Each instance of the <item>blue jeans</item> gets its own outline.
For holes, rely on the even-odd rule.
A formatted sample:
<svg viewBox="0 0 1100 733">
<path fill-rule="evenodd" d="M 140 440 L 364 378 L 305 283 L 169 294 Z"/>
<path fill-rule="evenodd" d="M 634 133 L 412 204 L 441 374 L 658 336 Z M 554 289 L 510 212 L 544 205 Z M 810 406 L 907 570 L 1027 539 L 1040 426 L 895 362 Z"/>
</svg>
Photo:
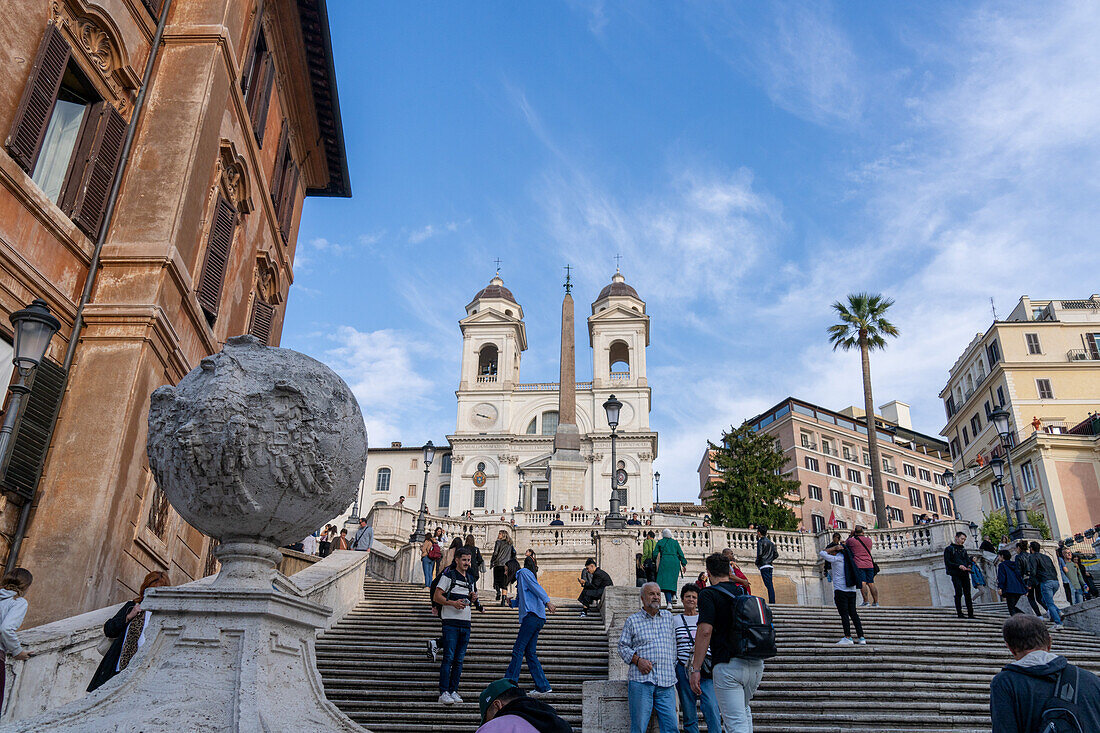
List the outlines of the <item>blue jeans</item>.
<svg viewBox="0 0 1100 733">
<path fill-rule="evenodd" d="M 676 664 L 677 679 L 677 688 L 683 720 L 683 728 L 686 733 L 699 733 L 697 709 L 697 701 L 701 702 L 702 709 L 708 732 L 721 732 L 720 712 L 714 694 L 713 678 L 700 678 L 701 696 L 697 696 L 690 687 L 686 667 L 681 664 Z"/>
<path fill-rule="evenodd" d="M 421 559 L 424 577 L 425 587 L 430 587 L 434 574 L 434 561 L 426 556 Z"/>
<path fill-rule="evenodd" d="M 1043 605 L 1047 608 L 1052 622 L 1060 625 L 1062 621 L 1060 613 L 1054 599 L 1054 595 L 1059 588 L 1060 584 L 1058 580 L 1048 580 L 1040 584 L 1040 588 Z"/>
<path fill-rule="evenodd" d="M 775 604 L 775 594 L 773 584 L 773 568 L 759 568 L 762 581 L 768 592 L 768 604 Z"/>
<path fill-rule="evenodd" d="M 764 666 L 762 660 L 734 658 L 727 663 L 715 665 L 713 671 L 714 692 L 721 714 L 726 733 L 752 733 L 753 728 L 750 702 L 762 678 Z"/>
<path fill-rule="evenodd" d="M 666 590 L 662 591 L 669 606 L 672 605 L 676 595 L 675 591 L 670 591 Z"/>
<path fill-rule="evenodd" d="M 511 659 L 505 677 L 518 684 L 523 659 L 526 659 L 529 671 L 533 680 L 536 690 L 543 692 L 549 690 L 550 686 L 537 655 L 536 647 L 539 633 L 547 621 L 534 613 L 527 613 L 523 619 L 513 647 Z"/>
<path fill-rule="evenodd" d="M 1072 604 L 1082 603 L 1084 600 L 1084 591 L 1080 588 L 1072 588 L 1073 597 Z"/>
<path fill-rule="evenodd" d="M 628 681 L 628 704 L 631 722 L 630 727 L 631 733 L 646 733 L 652 713 L 656 712 L 660 733 L 678 733 L 679 728 L 676 710 L 676 697 L 675 686 L 663 687 L 647 682 Z"/>
<path fill-rule="evenodd" d="M 470 626 L 462 627 L 444 623 L 442 628 L 443 648 L 442 661 L 440 667 L 440 674 L 439 687 L 440 693 L 447 692 L 457 692 L 462 671 L 464 657 L 470 637 Z"/>
</svg>

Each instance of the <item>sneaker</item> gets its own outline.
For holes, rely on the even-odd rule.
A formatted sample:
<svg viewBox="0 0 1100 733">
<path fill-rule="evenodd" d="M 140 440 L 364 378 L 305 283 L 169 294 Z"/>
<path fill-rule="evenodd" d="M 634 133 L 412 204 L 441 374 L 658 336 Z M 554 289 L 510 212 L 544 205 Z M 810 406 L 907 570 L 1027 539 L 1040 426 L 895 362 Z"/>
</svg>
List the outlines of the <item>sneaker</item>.
<svg viewBox="0 0 1100 733">
<path fill-rule="evenodd" d="M 862 601 L 859 605 L 859 607 L 865 607 L 869 605 L 866 601 Z"/>
<path fill-rule="evenodd" d="M 451 705 L 455 702 L 450 693 L 448 692 L 444 692 L 439 695 L 438 703 L 445 705 Z"/>
<path fill-rule="evenodd" d="M 438 661 L 438 646 L 436 640 L 432 639 L 426 642 L 427 648 L 427 654 L 431 659 L 434 662 Z"/>
<path fill-rule="evenodd" d="M 534 690 L 529 691 L 527 694 L 528 697 L 538 698 L 544 697 L 549 695 L 553 692 L 552 687 L 544 691 Z"/>
<path fill-rule="evenodd" d="M 866 639 L 863 637 L 859 637 L 856 643 L 860 645 L 866 645 L 867 643 Z"/>
<path fill-rule="evenodd" d="M 1053 631 L 1059 631 L 1064 630 L 1064 625 L 1059 623 L 1060 624 L 1056 624 L 1050 629 Z"/>
<path fill-rule="evenodd" d="M 848 637 L 845 637 L 836 643 L 836 645 L 855 645 L 852 639 Z"/>
<path fill-rule="evenodd" d="M 450 696 L 452 703 L 463 703 L 463 700 L 457 692 L 450 692 Z"/>
<path fill-rule="evenodd" d="M 582 617 L 587 617 L 588 613 L 587 614 L 587 610 L 581 610 L 579 614 Z"/>
<path fill-rule="evenodd" d="M 874 602 L 873 604 L 872 602 L 872 607 L 879 607 L 879 603 L 878 602 Z"/>
</svg>

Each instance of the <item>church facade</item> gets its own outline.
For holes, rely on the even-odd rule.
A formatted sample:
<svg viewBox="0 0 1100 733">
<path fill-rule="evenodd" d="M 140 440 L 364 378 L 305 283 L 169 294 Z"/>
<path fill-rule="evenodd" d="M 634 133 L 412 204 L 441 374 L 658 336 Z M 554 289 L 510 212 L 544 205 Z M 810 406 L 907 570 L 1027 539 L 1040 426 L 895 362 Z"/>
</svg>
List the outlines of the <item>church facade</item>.
<svg viewBox="0 0 1100 733">
<path fill-rule="evenodd" d="M 613 471 L 617 473 L 617 488 L 623 512 L 651 507 L 653 492 L 652 463 L 657 454 L 657 434 L 650 429 L 651 392 L 646 379 L 646 349 L 649 345 L 650 325 L 645 303 L 618 271 L 592 304 L 587 321 L 593 381 L 574 383 L 575 418 L 581 463 L 567 479 L 564 466 L 555 481 L 555 434 L 560 434 L 559 419 L 562 412 L 559 383 L 524 383 L 521 377 L 521 362 L 527 343 L 523 308 L 498 275 L 470 301 L 459 324 L 462 335 L 461 375 L 457 391 L 457 426 L 443 450 L 448 473 L 430 477 L 426 505 L 433 514 L 456 516 L 467 512 L 540 511 L 555 507 L 607 510 L 610 503 Z M 409 457 L 392 455 L 392 448 L 369 451 L 362 507 L 382 502 L 391 503 L 397 498 L 388 483 L 394 461 L 407 462 Z M 602 404 L 613 394 L 622 404 L 616 443 L 616 465 L 612 464 L 611 433 Z M 571 296 L 567 295 L 568 324 L 563 316 L 563 365 L 574 356 Z M 412 508 L 418 508 L 419 501 L 405 501 Z M 572 375 L 572 367 L 561 371 Z"/>
</svg>

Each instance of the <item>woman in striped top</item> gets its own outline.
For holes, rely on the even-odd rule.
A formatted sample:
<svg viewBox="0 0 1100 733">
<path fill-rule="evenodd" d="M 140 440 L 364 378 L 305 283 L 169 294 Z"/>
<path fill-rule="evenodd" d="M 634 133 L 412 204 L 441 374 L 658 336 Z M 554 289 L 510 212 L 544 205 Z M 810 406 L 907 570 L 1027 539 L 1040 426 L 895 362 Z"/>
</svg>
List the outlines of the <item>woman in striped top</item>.
<svg viewBox="0 0 1100 733">
<path fill-rule="evenodd" d="M 675 616 L 674 623 L 677 657 L 676 669 L 678 694 L 686 733 L 699 733 L 698 716 L 696 709 L 697 702 L 701 705 L 708 731 L 721 731 L 721 721 L 719 709 L 714 694 L 714 687 L 710 669 L 710 653 L 708 649 L 701 671 L 701 695 L 697 696 L 690 687 L 687 671 L 687 667 L 693 654 L 698 618 L 698 588 L 694 583 L 683 586 L 680 594 L 685 613 Z"/>
</svg>

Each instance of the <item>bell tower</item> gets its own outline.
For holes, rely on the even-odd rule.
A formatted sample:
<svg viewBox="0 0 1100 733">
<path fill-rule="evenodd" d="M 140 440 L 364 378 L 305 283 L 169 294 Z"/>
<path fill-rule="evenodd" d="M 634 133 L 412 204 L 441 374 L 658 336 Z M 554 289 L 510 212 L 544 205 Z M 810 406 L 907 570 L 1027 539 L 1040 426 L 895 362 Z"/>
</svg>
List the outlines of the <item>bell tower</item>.
<svg viewBox="0 0 1100 733">
<path fill-rule="evenodd" d="M 634 288 L 627 284 L 623 275 L 617 270 L 610 284 L 605 286 L 592 305 L 592 314 L 588 319 L 590 342 L 593 352 L 593 368 L 594 388 L 647 387 L 646 368 L 646 349 L 649 344 L 650 324 L 645 302 L 641 300 Z"/>
</svg>

